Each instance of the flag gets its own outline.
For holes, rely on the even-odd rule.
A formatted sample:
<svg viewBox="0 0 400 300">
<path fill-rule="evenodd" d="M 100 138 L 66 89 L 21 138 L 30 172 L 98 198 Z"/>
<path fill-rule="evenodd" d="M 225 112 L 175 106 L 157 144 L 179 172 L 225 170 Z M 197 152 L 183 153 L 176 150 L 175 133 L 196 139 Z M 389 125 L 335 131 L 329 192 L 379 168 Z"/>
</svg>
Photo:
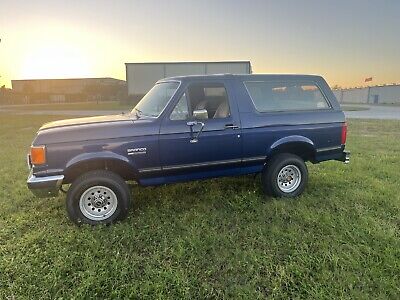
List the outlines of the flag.
<svg viewBox="0 0 400 300">
<path fill-rule="evenodd" d="M 371 82 L 373 78 L 371 77 L 367 78 L 366 77 L 365 82 Z"/>
</svg>

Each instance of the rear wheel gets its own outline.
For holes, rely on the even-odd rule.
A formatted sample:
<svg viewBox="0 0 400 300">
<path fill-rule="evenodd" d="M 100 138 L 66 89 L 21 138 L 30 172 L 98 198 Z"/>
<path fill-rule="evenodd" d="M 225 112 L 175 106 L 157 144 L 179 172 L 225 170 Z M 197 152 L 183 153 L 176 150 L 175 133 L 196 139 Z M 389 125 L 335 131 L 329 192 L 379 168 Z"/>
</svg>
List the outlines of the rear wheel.
<svg viewBox="0 0 400 300">
<path fill-rule="evenodd" d="M 93 225 L 102 224 L 109 224 L 124 219 L 127 215 L 131 201 L 129 188 L 122 178 L 116 174 L 109 171 L 101 170 L 96 170 L 84 174 L 77 178 L 72 184 L 67 194 L 67 209 L 70 219 L 78 225 L 84 223 Z"/>
<path fill-rule="evenodd" d="M 267 195 L 278 197 L 295 197 L 301 194 L 305 189 L 308 179 L 308 170 L 306 164 L 299 156 L 293 154 L 285 153 L 283 154 L 279 154 L 275 156 L 268 162 L 266 167 L 263 171 L 261 179 L 264 191 Z"/>
</svg>

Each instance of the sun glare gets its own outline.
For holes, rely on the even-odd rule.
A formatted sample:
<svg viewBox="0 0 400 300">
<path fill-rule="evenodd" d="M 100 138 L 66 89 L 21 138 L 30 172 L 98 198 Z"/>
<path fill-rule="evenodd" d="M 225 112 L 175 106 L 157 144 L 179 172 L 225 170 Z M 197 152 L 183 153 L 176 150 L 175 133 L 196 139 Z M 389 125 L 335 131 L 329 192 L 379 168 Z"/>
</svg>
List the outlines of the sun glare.
<svg viewBox="0 0 400 300">
<path fill-rule="evenodd" d="M 27 53 L 21 64 L 20 71 L 21 77 L 25 79 L 56 78 L 88 77 L 91 73 L 91 70 L 88 59 L 82 51 L 68 45 L 51 45 L 50 43 L 47 45 L 39 45 L 32 49 L 27 49 Z"/>
</svg>

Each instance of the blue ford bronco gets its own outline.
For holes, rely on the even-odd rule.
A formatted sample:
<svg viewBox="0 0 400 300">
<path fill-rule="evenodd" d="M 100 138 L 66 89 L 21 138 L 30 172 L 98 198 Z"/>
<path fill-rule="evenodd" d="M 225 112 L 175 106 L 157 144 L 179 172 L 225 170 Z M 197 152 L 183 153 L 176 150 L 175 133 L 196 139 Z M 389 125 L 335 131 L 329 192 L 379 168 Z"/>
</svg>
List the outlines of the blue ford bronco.
<svg viewBox="0 0 400 300">
<path fill-rule="evenodd" d="M 307 75 L 225 75 L 212 75 L 175 77 L 160 80 L 155 85 L 128 114 L 62 120 L 45 124 L 39 130 L 28 155 L 28 163 L 31 170 L 27 183 L 30 190 L 37 196 L 55 196 L 64 185 L 69 185 L 66 203 L 69 218 L 77 224 L 108 224 L 126 218 L 131 202 L 131 194 L 126 181 L 134 181 L 143 186 L 150 186 L 224 176 L 251 174 L 261 174 L 261 181 L 265 194 L 276 197 L 296 197 L 304 191 L 308 178 L 308 171 L 305 162 L 317 163 L 330 160 L 349 162 L 349 154 L 345 149 L 347 127 L 344 114 L 330 88 L 322 77 Z"/>
</svg>

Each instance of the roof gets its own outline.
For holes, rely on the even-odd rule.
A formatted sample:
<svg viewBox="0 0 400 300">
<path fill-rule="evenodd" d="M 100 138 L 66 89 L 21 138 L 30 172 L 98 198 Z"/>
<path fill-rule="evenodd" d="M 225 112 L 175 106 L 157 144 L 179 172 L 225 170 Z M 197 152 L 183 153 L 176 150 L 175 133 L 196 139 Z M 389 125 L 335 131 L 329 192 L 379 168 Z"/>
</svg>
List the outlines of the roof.
<svg viewBox="0 0 400 300">
<path fill-rule="evenodd" d="M 229 79 L 238 78 L 241 80 L 257 79 L 262 80 L 286 80 L 295 79 L 314 80 L 318 80 L 323 78 L 319 75 L 295 74 L 212 74 L 208 75 L 195 75 L 177 76 L 165 78 L 158 81 L 159 82 L 174 80 L 178 80 L 181 81 L 189 79 L 194 80 L 192 79 L 199 80 L 208 80 Z"/>
<path fill-rule="evenodd" d="M 188 61 L 184 62 L 180 61 L 176 62 L 135 62 L 125 63 L 125 65 L 140 64 L 144 65 L 147 64 L 215 64 L 234 63 L 243 63 L 250 64 L 250 61 L 248 60 L 240 60 L 238 61 Z"/>
</svg>

